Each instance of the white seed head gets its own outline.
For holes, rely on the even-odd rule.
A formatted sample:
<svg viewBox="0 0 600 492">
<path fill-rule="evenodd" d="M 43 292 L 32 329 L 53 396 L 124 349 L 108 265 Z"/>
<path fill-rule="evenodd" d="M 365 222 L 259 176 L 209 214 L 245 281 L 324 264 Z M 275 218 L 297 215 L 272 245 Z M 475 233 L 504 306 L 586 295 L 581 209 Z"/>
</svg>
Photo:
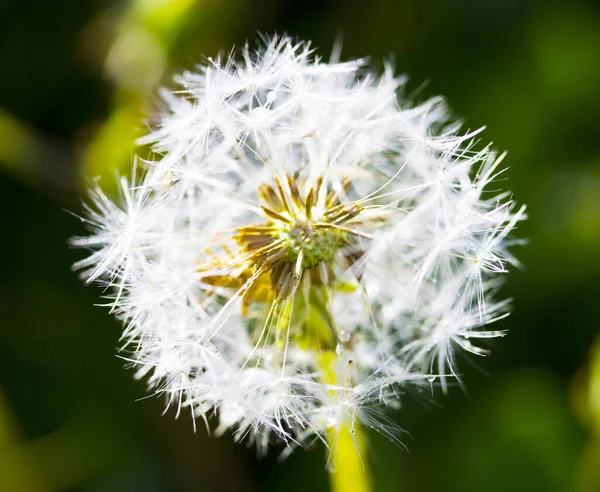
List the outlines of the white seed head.
<svg viewBox="0 0 600 492">
<path fill-rule="evenodd" d="M 114 202 L 96 188 L 86 217 L 93 230 L 89 237 L 75 239 L 73 243 L 91 249 L 91 255 L 77 264 L 89 281 L 99 281 L 112 289 L 111 309 L 124 322 L 123 351 L 141 376 L 170 403 L 206 420 L 215 416 L 217 433 L 232 429 L 237 438 L 249 437 L 263 452 L 277 437 L 292 446 L 356 420 L 393 438 L 395 429 L 383 415 L 385 406 L 398 407 L 398 399 L 409 387 L 424 388 L 460 380 L 455 358 L 458 351 L 484 356 L 481 340 L 504 334 L 484 327 L 506 315 L 508 302 L 495 299 L 500 277 L 515 260 L 508 250 L 510 232 L 526 215 L 495 183 L 503 157 L 474 140 L 480 131 L 460 133 L 440 97 L 417 105 L 403 96 L 404 79 L 395 77 L 389 66 L 377 76 L 361 60 L 327 63 L 314 56 L 309 44 L 274 36 L 253 52 L 247 45 L 239 54 L 211 61 L 177 77 L 178 91 L 163 91 L 165 109 L 141 143 L 151 144 L 158 158 L 133 171 L 131 180 L 121 179 L 121 198 Z"/>
</svg>

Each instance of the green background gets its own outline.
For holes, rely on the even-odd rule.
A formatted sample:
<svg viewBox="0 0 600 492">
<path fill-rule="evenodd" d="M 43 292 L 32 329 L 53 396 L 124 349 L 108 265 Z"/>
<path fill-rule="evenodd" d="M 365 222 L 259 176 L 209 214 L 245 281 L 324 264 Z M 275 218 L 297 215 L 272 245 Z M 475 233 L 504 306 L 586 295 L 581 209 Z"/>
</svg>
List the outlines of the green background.
<svg viewBox="0 0 600 492">
<path fill-rule="evenodd" d="M 600 322 L 600 5 L 590 0 L 391 0 L 387 1 L 251 0 L 1 0 L 0 5 L 0 208 L 2 216 L 0 286 L 0 491 L 284 491 L 327 490 L 323 447 L 297 451 L 283 463 L 277 463 L 277 447 L 266 460 L 257 460 L 255 450 L 233 443 L 229 436 L 213 439 L 201 426 L 195 435 L 188 415 L 175 420 L 173 410 L 161 417 L 164 401 L 148 397 L 143 382 L 136 381 L 115 355 L 121 326 L 98 304 L 101 289 L 83 285 L 70 267 L 84 252 L 67 248 L 68 237 L 84 233 L 82 224 L 66 211 L 79 212 L 85 188 L 96 175 L 108 189 L 114 186 L 114 167 L 126 171 L 134 154 L 133 139 L 144 131 L 144 117 L 151 113 L 158 83 L 169 83 L 168 75 L 256 36 L 256 32 L 284 32 L 313 41 L 325 57 L 338 37 L 344 40 L 343 58 L 370 55 L 376 64 L 393 56 L 398 72 L 410 75 L 409 89 L 420 99 L 442 94 L 469 129 L 488 125 L 483 138 L 508 151 L 506 183 L 520 203 L 527 203 L 530 218 L 517 232 L 530 243 L 516 251 L 525 268 L 512 273 L 503 293 L 514 298 L 514 313 L 497 328 L 510 330 L 509 336 L 493 343 L 491 358 L 460 361 L 469 394 L 457 389 L 430 402 L 406 395 L 403 408 L 390 416 L 409 432 L 402 438 L 409 452 L 375 435 L 368 435 L 376 491 L 599 491 L 600 483 L 600 349 L 593 349 Z"/>
</svg>

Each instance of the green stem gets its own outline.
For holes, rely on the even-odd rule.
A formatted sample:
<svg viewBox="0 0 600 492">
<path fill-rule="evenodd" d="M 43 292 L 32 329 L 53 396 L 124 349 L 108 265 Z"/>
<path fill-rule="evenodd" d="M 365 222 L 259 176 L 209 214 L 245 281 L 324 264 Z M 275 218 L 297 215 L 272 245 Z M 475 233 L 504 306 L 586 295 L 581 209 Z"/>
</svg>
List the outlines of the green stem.
<svg viewBox="0 0 600 492">
<path fill-rule="evenodd" d="M 331 455 L 330 478 L 330 483 L 332 492 L 370 492 L 372 488 L 368 466 L 364 452 L 365 448 L 361 429 L 356 422 L 350 427 L 345 425 L 331 433 L 329 441 Z"/>
<path fill-rule="evenodd" d="M 336 348 L 338 337 L 328 307 L 328 298 L 327 289 L 323 286 L 310 286 L 307 296 L 298 295 L 295 301 L 294 312 L 303 312 L 304 316 L 298 316 L 303 322 L 301 341 L 306 349 L 318 351 L 320 358 L 319 364 L 323 374 L 323 382 L 334 387 L 346 386 L 352 384 L 350 379 L 341 375 L 339 368 L 339 358 Z M 329 431 L 328 439 L 329 451 L 329 459 L 328 468 L 331 488 L 332 492 L 372 492 L 371 478 L 366 458 L 366 445 L 362 430 L 358 422 L 349 419 L 338 427 L 332 427 Z M 341 390 L 332 390 L 332 397 L 339 397 L 336 393 Z"/>
</svg>

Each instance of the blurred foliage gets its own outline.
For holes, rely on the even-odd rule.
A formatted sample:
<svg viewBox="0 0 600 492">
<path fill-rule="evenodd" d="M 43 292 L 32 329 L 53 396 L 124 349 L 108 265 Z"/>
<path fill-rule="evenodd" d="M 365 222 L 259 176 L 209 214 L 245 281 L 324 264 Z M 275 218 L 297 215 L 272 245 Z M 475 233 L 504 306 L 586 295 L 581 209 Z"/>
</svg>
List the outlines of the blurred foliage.
<svg viewBox="0 0 600 492">
<path fill-rule="evenodd" d="M 180 35 L 190 24 L 203 31 L 220 10 L 211 5 L 200 9 L 196 0 L 132 0 L 118 12 L 112 12 L 89 26 L 84 45 L 90 52 L 96 47 L 98 37 L 104 38 L 106 51 L 97 54 L 104 74 L 112 83 L 115 89 L 112 98 L 112 110 L 88 144 L 83 165 L 84 176 L 101 177 L 116 170 L 126 172 L 136 151 L 135 139 L 143 134 L 142 120 L 151 110 L 148 104 L 148 97 L 161 81 L 173 55 L 172 50 Z M 232 2 L 227 8 L 240 7 L 238 2 Z M 115 180 L 108 180 L 108 187 L 114 186 Z M 200 46 L 207 44 L 205 39 L 199 41 Z M 194 14 L 205 14 L 201 17 Z"/>
<path fill-rule="evenodd" d="M 589 440 L 585 447 L 576 479 L 576 490 L 584 492 L 595 490 L 600 490 L 600 447 L 600 340 L 598 338 L 591 352 L 589 364 L 578 373 L 573 381 L 572 393 L 575 411 L 581 422 L 590 432 Z"/>
<path fill-rule="evenodd" d="M 561 491 L 592 492 L 600 490 L 600 348 L 597 307 L 600 290 L 600 154 L 598 124 L 600 117 L 600 6 L 592 0 L 375 0 L 368 2 L 341 0 L 3 0 L 0 4 L 0 64 L 5 68 L 0 83 L 0 206 L 3 212 L 3 266 L 0 284 L 0 489 L 10 492 L 65 491 L 308 490 L 327 490 L 323 448 L 296 452 L 283 463 L 276 462 L 276 449 L 266 461 L 227 438 L 213 439 L 201 428 L 194 435 L 189 417 L 160 416 L 164 402 L 147 397 L 143 383 L 134 381 L 114 355 L 120 328 L 107 312 L 93 306 L 103 293 L 95 287 L 84 288 L 69 267 L 83 253 L 67 250 L 66 239 L 83 231 L 81 223 L 63 210 L 78 212 L 81 192 L 92 177 L 101 176 L 105 187 L 113 186 L 113 169 L 127 170 L 136 149 L 134 144 L 157 103 L 157 85 L 170 84 L 170 75 L 262 32 L 284 32 L 313 40 L 325 55 L 339 35 L 344 36 L 344 57 L 394 58 L 399 72 L 410 74 L 409 90 L 421 99 L 443 93 L 470 129 L 487 123 L 484 139 L 493 139 L 498 149 L 509 149 L 509 184 L 519 202 L 528 203 L 530 218 L 518 232 L 531 243 L 517 252 L 525 268 L 511 275 L 505 291 L 515 297 L 515 313 L 501 324 L 511 335 L 494 344 L 490 360 L 463 360 L 468 396 L 456 388 L 450 396 L 421 401 L 406 395 L 403 408 L 390 416 L 410 432 L 403 440 L 410 453 L 376 435 L 367 435 L 377 491 Z"/>
</svg>

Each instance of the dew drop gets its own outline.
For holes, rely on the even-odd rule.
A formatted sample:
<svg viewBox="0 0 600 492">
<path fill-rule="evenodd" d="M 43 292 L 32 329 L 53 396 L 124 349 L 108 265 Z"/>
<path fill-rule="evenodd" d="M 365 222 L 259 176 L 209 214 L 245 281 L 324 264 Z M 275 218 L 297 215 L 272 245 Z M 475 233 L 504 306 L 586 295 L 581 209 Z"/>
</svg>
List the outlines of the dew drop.
<svg viewBox="0 0 600 492">
<path fill-rule="evenodd" d="M 269 91 L 266 97 L 266 102 L 270 104 L 272 104 L 277 98 L 277 93 L 274 91 Z"/>
<path fill-rule="evenodd" d="M 347 332 L 343 330 L 339 332 L 338 337 L 340 343 L 345 344 L 349 342 L 351 337 L 350 333 Z"/>
<path fill-rule="evenodd" d="M 427 377 L 427 381 L 430 382 L 434 382 L 436 378 L 436 376 L 435 375 L 431 375 Z"/>
</svg>

